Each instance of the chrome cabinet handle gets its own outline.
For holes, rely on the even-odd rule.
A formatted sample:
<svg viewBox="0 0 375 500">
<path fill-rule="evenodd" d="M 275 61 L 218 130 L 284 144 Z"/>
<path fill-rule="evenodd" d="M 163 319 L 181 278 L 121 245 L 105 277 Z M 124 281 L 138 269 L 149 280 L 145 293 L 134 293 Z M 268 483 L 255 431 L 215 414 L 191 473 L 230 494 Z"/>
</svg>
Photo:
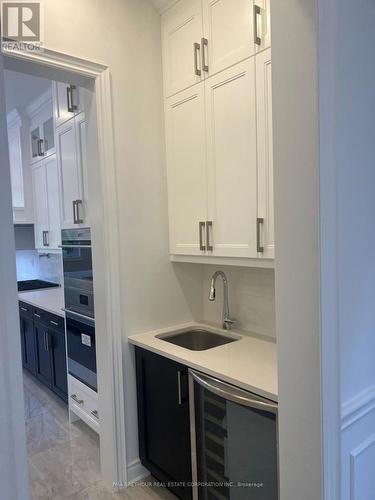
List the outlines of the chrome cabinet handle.
<svg viewBox="0 0 375 500">
<path fill-rule="evenodd" d="M 194 53 L 194 61 L 195 75 L 200 76 L 201 76 L 201 69 L 198 68 L 198 51 L 200 51 L 200 44 L 198 43 L 194 43 L 193 47 Z"/>
<path fill-rule="evenodd" d="M 21 310 L 25 312 L 28 312 L 28 309 L 23 307 L 21 307 Z"/>
<path fill-rule="evenodd" d="M 73 399 L 77 404 L 82 405 L 84 402 L 84 400 L 79 399 L 76 394 L 74 394 L 70 396 L 72 400 Z"/>
<path fill-rule="evenodd" d="M 84 222 L 84 221 L 80 216 L 80 214 L 79 207 L 82 206 L 83 202 L 82 200 L 75 200 L 76 212 L 76 216 L 77 224 L 83 224 Z"/>
<path fill-rule="evenodd" d="M 264 248 L 261 244 L 261 227 L 264 222 L 264 218 L 257 218 L 257 251 L 258 253 L 262 253 L 264 252 Z"/>
<path fill-rule="evenodd" d="M 208 73 L 209 71 L 209 67 L 207 63 L 206 62 L 206 49 L 208 46 L 208 39 L 204 38 L 202 38 L 201 41 L 202 60 L 202 69 L 203 71 Z"/>
<path fill-rule="evenodd" d="M 45 232 L 45 246 L 49 246 L 49 231 L 45 231 L 44 234 Z"/>
<path fill-rule="evenodd" d="M 34 313 L 34 316 L 38 318 L 42 318 L 40 317 L 42 316 L 36 313 Z"/>
<path fill-rule="evenodd" d="M 47 331 L 44 331 L 44 348 L 46 352 L 49 352 L 49 336 Z"/>
<path fill-rule="evenodd" d="M 91 415 L 94 416 L 98 421 L 99 419 L 99 414 L 97 410 L 93 410 L 92 412 L 91 410 Z"/>
<path fill-rule="evenodd" d="M 258 34 L 258 30 L 257 19 L 261 14 L 261 10 L 260 6 L 255 4 L 254 7 L 253 15 L 254 29 L 254 42 L 255 44 L 260 46 L 262 43 L 262 41 Z"/>
<path fill-rule="evenodd" d="M 207 221 L 206 224 L 206 238 L 207 250 L 209 251 L 213 251 L 214 248 L 213 247 L 210 241 L 211 241 L 211 237 L 210 239 L 211 234 L 210 230 L 212 230 L 213 225 L 213 221 Z"/>
<path fill-rule="evenodd" d="M 182 404 L 182 398 L 181 381 L 181 371 L 179 371 L 177 372 L 177 376 L 178 394 L 178 405 L 181 406 Z"/>
<path fill-rule="evenodd" d="M 59 326 L 59 323 L 54 321 L 50 320 L 50 324 L 51 324 L 55 326 Z"/>
<path fill-rule="evenodd" d="M 67 106 L 68 112 L 73 113 L 77 110 L 77 105 L 74 104 L 73 93 L 74 90 L 76 90 L 76 86 L 74 85 L 69 85 L 71 86 L 67 87 Z"/>
<path fill-rule="evenodd" d="M 203 238 L 204 238 L 203 234 L 205 227 L 206 223 L 201 221 L 200 223 L 199 221 L 199 239 L 200 249 L 201 251 L 205 251 L 206 250 L 206 246 L 204 243 Z"/>
<path fill-rule="evenodd" d="M 42 151 L 42 145 L 43 141 L 42 139 L 38 139 L 37 144 L 37 148 L 38 156 L 44 156 L 44 153 Z"/>
<path fill-rule="evenodd" d="M 42 243 L 44 247 L 45 245 L 45 231 L 42 231 Z"/>
<path fill-rule="evenodd" d="M 73 223 L 76 224 L 77 224 L 76 206 L 76 201 L 74 201 L 76 200 L 72 201 L 73 207 Z"/>
</svg>

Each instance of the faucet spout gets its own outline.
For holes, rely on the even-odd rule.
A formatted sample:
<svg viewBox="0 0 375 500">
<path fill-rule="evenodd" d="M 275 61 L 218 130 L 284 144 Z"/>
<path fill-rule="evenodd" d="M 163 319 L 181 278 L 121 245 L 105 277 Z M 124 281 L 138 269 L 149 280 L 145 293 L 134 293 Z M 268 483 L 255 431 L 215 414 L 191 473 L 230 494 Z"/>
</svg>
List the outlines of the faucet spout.
<svg viewBox="0 0 375 500">
<path fill-rule="evenodd" d="M 223 271 L 216 271 L 212 276 L 210 289 L 209 296 L 209 301 L 215 301 L 216 297 L 216 281 L 218 277 L 221 277 L 223 282 L 224 288 L 223 313 L 223 329 L 230 330 L 232 326 L 236 321 L 230 317 L 229 308 L 229 303 L 228 282 L 227 277 Z"/>
</svg>

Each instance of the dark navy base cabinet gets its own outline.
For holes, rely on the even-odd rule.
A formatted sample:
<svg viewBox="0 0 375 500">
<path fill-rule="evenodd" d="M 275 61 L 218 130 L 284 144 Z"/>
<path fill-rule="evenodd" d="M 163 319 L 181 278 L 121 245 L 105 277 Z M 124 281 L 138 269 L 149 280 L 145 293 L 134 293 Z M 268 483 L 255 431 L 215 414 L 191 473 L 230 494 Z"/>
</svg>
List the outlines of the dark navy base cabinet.
<svg viewBox="0 0 375 500">
<path fill-rule="evenodd" d="M 19 303 L 21 336 L 22 357 L 23 367 L 36 377 L 42 383 L 66 402 L 68 398 L 66 354 L 65 331 L 65 324 L 63 318 L 34 307 L 20 301 Z"/>
<path fill-rule="evenodd" d="M 145 350 L 136 348 L 136 362 L 140 452 L 142 463 L 158 480 L 162 482 L 181 499 L 188 500 L 192 499 L 192 491 L 188 483 L 192 482 L 191 467 L 190 428 L 188 390 L 188 372 L 186 367 Z"/>
</svg>

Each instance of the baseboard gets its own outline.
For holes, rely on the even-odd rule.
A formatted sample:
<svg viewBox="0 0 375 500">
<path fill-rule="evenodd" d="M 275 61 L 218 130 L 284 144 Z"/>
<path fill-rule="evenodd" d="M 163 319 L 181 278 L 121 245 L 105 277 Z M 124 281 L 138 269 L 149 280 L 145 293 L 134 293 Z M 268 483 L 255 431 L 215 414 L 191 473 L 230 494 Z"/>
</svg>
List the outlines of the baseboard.
<svg viewBox="0 0 375 500">
<path fill-rule="evenodd" d="M 343 404 L 342 409 L 342 420 L 341 427 L 342 431 L 353 425 L 357 422 L 363 418 L 370 412 L 375 409 L 375 386 L 371 386 L 363 391 L 355 397 Z"/>
<path fill-rule="evenodd" d="M 129 464 L 127 469 L 128 485 L 131 485 L 137 482 L 141 481 L 147 477 L 150 476 L 150 472 L 142 465 L 140 459 L 136 459 L 138 460 L 135 460 Z"/>
</svg>

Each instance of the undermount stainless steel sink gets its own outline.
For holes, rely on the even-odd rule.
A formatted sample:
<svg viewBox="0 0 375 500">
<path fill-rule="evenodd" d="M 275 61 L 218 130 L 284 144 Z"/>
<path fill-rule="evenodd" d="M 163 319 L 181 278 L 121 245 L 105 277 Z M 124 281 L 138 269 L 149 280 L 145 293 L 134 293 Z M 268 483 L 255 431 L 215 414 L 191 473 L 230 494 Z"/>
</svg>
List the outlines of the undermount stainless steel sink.
<svg viewBox="0 0 375 500">
<path fill-rule="evenodd" d="M 228 335 L 214 333 L 203 329 L 192 329 L 186 331 L 175 333 L 168 333 L 157 335 L 157 338 L 178 346 L 194 351 L 203 351 L 234 342 L 240 339 L 232 336 L 226 336 Z"/>
</svg>

